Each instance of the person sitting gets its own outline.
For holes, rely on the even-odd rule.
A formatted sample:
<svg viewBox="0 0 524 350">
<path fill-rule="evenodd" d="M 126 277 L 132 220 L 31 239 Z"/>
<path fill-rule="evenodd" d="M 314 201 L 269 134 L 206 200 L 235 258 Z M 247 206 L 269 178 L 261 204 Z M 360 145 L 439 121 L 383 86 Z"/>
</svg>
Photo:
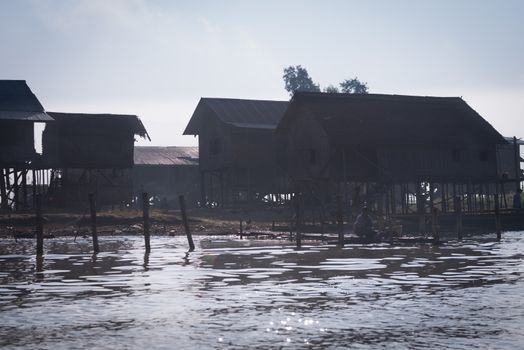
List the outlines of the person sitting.
<svg viewBox="0 0 524 350">
<path fill-rule="evenodd" d="M 522 189 L 519 188 L 513 197 L 513 208 L 516 209 L 522 209 L 522 200 L 521 196 L 522 192 Z"/>
<path fill-rule="evenodd" d="M 357 216 L 356 220 L 353 225 L 354 233 L 360 238 L 368 239 L 369 240 L 375 238 L 375 232 L 372 228 L 372 220 L 368 212 L 368 207 L 363 207 L 360 214 Z"/>
</svg>

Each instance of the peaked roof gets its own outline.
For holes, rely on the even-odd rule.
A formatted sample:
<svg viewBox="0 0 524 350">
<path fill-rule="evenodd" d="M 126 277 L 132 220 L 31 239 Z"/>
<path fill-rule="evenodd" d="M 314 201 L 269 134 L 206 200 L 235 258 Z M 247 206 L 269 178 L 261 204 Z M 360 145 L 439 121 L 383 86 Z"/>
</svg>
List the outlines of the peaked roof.
<svg viewBox="0 0 524 350">
<path fill-rule="evenodd" d="M 215 116 L 219 121 L 232 127 L 245 128 L 270 129 L 275 129 L 282 117 L 288 105 L 288 101 L 252 100 L 221 98 L 201 98 L 183 134 L 186 135 L 198 135 L 206 120 L 211 116 Z"/>
<path fill-rule="evenodd" d="M 32 92 L 24 80 L 0 80 L 0 119 L 35 121 L 52 121 L 53 119 L 45 113 L 44 109 L 36 97 Z"/>
<path fill-rule="evenodd" d="M 134 165 L 192 165 L 197 166 L 199 157 L 198 151 L 198 147 L 186 147 L 170 146 L 166 147 L 144 146 L 137 146 L 134 150 Z"/>
<path fill-rule="evenodd" d="M 144 126 L 138 116 L 134 115 L 114 114 L 97 114 L 75 113 L 49 112 L 48 113 L 57 123 L 53 123 L 53 127 L 64 127 L 78 129 L 93 128 L 97 128 L 105 130 L 127 130 L 142 137 L 150 139 L 148 134 Z"/>
<path fill-rule="evenodd" d="M 463 100 L 457 97 L 439 97 L 369 94 L 316 93 L 298 92 L 293 95 L 290 105 L 277 129 L 280 132 L 290 127 L 291 120 L 299 115 L 309 115 L 315 117 L 333 142 L 344 144 L 369 144 L 373 143 L 416 144 L 438 143 L 463 144 L 474 139 L 482 143 L 506 143 L 503 137 L 484 119 Z"/>
</svg>

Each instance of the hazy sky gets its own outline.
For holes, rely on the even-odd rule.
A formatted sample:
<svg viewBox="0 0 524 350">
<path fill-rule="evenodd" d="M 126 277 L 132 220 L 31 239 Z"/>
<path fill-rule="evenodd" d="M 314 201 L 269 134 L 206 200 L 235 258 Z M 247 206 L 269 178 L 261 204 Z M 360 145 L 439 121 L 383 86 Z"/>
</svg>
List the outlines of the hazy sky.
<svg viewBox="0 0 524 350">
<path fill-rule="evenodd" d="M 140 141 L 140 145 L 196 145 L 196 138 L 181 135 L 200 97 L 222 97 L 264 99 L 288 99 L 282 80 L 282 67 L 300 64 L 307 68 L 313 79 L 323 87 L 356 76 L 368 83 L 371 93 L 449 96 L 461 96 L 505 136 L 524 136 L 524 1 L 442 1 L 244 1 L 50 0 L 46 1 L 0 0 L 0 79 L 25 79 L 48 111 L 138 114 L 151 135 L 152 143 Z"/>
</svg>

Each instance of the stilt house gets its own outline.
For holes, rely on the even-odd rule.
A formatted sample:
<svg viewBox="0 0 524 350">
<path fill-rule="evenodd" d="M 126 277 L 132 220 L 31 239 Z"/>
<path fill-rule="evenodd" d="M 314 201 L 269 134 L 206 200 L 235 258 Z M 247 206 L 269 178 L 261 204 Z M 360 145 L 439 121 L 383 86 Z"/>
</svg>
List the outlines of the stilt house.
<svg viewBox="0 0 524 350">
<path fill-rule="evenodd" d="M 185 195 L 186 202 L 189 207 L 196 207 L 200 198 L 200 182 L 198 162 L 198 147 L 135 147 L 134 160 L 134 166 L 132 170 L 132 178 L 135 198 L 141 198 L 140 196 L 144 191 L 156 199 L 154 205 L 166 208 L 178 208 L 179 204 L 179 195 Z"/>
<path fill-rule="evenodd" d="M 488 187 L 504 181 L 497 166 L 497 151 L 499 145 L 507 145 L 505 139 L 461 98 L 449 97 L 429 97 L 371 94 L 342 94 L 297 92 L 293 97 L 288 108 L 277 129 L 277 133 L 286 151 L 282 164 L 296 186 L 322 187 L 331 184 L 349 202 L 354 198 L 375 193 L 382 199 L 387 197 L 387 205 L 393 212 L 399 204 L 407 212 L 410 199 L 424 191 L 432 203 L 437 195 L 442 203 L 442 209 L 446 211 L 447 203 L 457 195 L 463 195 L 473 210 L 474 195 L 499 192 L 499 187 Z"/>
<path fill-rule="evenodd" d="M 0 80 L 0 200 L 1 206 L 4 210 L 8 208 L 17 209 L 20 204 L 27 208 L 28 202 L 28 172 L 35 169 L 35 161 L 38 156 L 35 150 L 34 137 L 34 122 L 48 122 L 53 120 L 44 110 L 37 98 L 23 80 Z M 32 176 L 33 184 L 37 185 L 34 180 L 36 176 Z M 33 170 L 30 175 L 34 175 Z"/>
<path fill-rule="evenodd" d="M 235 203 L 248 201 L 253 202 L 259 201 L 269 194 L 278 193 L 284 190 L 283 176 L 276 164 L 276 145 L 274 132 L 288 105 L 288 101 L 272 101 L 214 98 L 202 98 L 196 108 L 185 130 L 183 135 L 199 135 L 199 160 L 202 195 L 201 202 L 210 205 L 230 205 Z"/>
<path fill-rule="evenodd" d="M 115 204 L 130 201 L 133 193 L 131 180 L 125 176 L 124 169 L 132 169 L 134 162 L 134 150 L 135 134 L 148 139 L 147 132 L 139 118 L 134 115 L 94 114 L 66 113 L 48 112 L 55 121 L 52 125 L 47 125 L 42 135 L 43 153 L 43 158 L 47 167 L 54 169 L 49 196 L 58 205 L 63 205 L 67 203 L 85 203 L 89 193 L 95 193 L 99 204 Z"/>
</svg>

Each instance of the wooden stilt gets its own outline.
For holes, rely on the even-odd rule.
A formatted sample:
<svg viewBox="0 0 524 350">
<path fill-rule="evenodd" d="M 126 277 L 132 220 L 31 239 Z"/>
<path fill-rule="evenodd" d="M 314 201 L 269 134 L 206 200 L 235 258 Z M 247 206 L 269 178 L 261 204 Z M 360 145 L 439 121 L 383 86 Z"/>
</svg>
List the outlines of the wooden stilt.
<svg viewBox="0 0 524 350">
<path fill-rule="evenodd" d="M 88 195 L 89 201 L 90 212 L 91 224 L 92 241 L 93 245 L 93 251 L 95 254 L 99 253 L 99 248 L 97 230 L 96 204 L 95 201 L 94 194 L 91 193 Z"/>
<path fill-rule="evenodd" d="M 418 218 L 419 223 L 418 227 L 419 229 L 419 233 L 423 233 L 426 232 L 425 221 L 425 204 L 423 201 L 423 197 L 421 191 L 421 183 L 418 182 L 414 185 L 416 185 L 415 192 L 416 190 L 416 203 Z"/>
<path fill-rule="evenodd" d="M 0 193 L 1 209 L 7 211 L 8 209 L 8 202 L 6 186 L 5 177 L 5 170 L 2 168 L 0 168 Z"/>
<path fill-rule="evenodd" d="M 462 222 L 462 211 L 461 198 L 460 196 L 456 196 L 455 198 L 454 196 L 454 209 L 456 220 L 456 228 L 458 240 L 462 240 L 463 231 Z"/>
<path fill-rule="evenodd" d="M 32 192 L 33 204 L 33 208 L 36 208 L 36 197 L 37 191 L 36 174 L 36 170 L 34 169 L 32 169 Z"/>
<path fill-rule="evenodd" d="M 434 195 L 435 189 L 434 184 L 435 183 L 431 182 L 429 184 L 429 194 L 430 208 L 430 212 L 432 212 L 434 208 Z"/>
<path fill-rule="evenodd" d="M 239 223 L 239 233 L 240 239 L 243 239 L 243 222 L 242 218 L 240 218 Z"/>
<path fill-rule="evenodd" d="M 24 169 L 22 173 L 22 189 L 23 205 L 23 209 L 26 210 L 27 210 L 28 206 L 28 201 L 27 194 L 28 196 L 27 189 L 27 174 L 28 170 L 26 169 Z"/>
<path fill-rule="evenodd" d="M 13 171 L 13 198 L 14 210 L 18 211 L 20 208 L 19 188 L 19 173 L 18 169 L 14 168 Z"/>
<path fill-rule="evenodd" d="M 37 195 L 35 201 L 36 206 L 35 210 L 36 216 L 36 252 L 37 256 L 42 256 L 43 254 L 43 228 L 42 205 L 42 200 L 41 195 Z"/>
<path fill-rule="evenodd" d="M 435 243 L 439 243 L 439 235 L 438 216 L 438 208 L 434 207 L 432 210 L 432 232 L 433 238 Z"/>
<path fill-rule="evenodd" d="M 144 233 L 145 247 L 145 251 L 146 253 L 150 253 L 151 249 L 150 244 L 150 231 L 149 210 L 149 197 L 148 193 L 142 193 L 143 218 L 143 227 Z"/>
<path fill-rule="evenodd" d="M 181 212 L 182 218 L 183 223 L 187 238 L 189 247 L 189 251 L 194 251 L 195 248 L 193 240 L 188 221 L 186 210 L 185 199 L 184 195 L 180 195 L 179 198 Z"/>
<path fill-rule="evenodd" d="M 441 207 L 443 213 L 447 213 L 448 209 L 448 184 L 446 183 L 442 183 L 441 186 L 442 186 L 441 195 L 442 198 Z"/>
<path fill-rule="evenodd" d="M 497 238 L 498 241 L 502 240 L 501 239 L 501 226 L 500 209 L 500 205 L 498 197 L 498 194 L 495 194 L 495 226 Z"/>
<path fill-rule="evenodd" d="M 343 247 L 344 246 L 344 242 L 343 221 L 343 214 L 342 203 L 342 199 L 340 195 L 338 195 L 337 198 L 337 218 L 338 226 L 337 224 L 338 238 L 338 242 L 339 246 Z"/>
<path fill-rule="evenodd" d="M 296 220 L 295 224 L 296 228 L 296 244 L 297 248 L 301 248 L 301 212 L 300 195 L 297 193 L 295 196 L 295 208 Z"/>
</svg>

